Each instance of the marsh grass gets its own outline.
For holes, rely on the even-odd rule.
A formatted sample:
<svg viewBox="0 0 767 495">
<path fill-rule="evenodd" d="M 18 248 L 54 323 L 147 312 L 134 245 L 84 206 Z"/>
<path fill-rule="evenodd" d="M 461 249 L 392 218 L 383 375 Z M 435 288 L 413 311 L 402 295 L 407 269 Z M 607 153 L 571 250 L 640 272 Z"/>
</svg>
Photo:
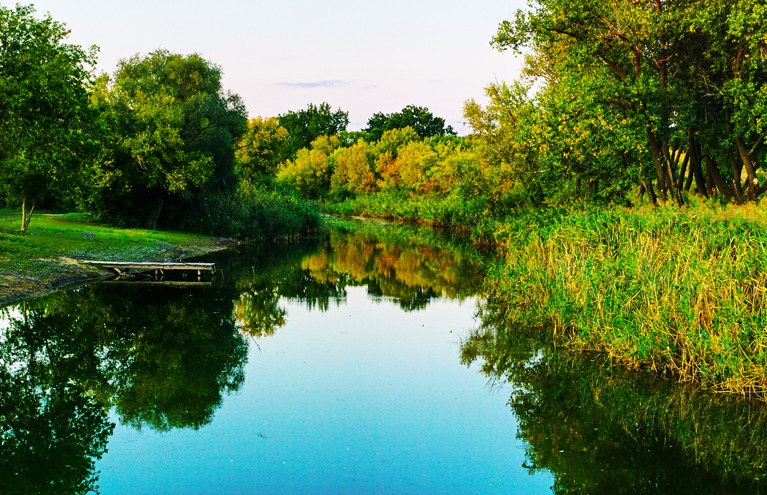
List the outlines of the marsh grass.
<svg viewBox="0 0 767 495">
<path fill-rule="evenodd" d="M 93 223 L 82 214 L 36 214 L 26 234 L 19 234 L 20 212 L 13 210 L 0 210 L 0 304 L 58 287 L 65 284 L 98 276 L 102 273 L 78 262 L 87 259 L 114 260 L 176 260 L 219 249 L 221 245 L 207 236 L 176 232 L 113 228 Z"/>
<path fill-rule="evenodd" d="M 699 205 L 692 209 L 600 210 L 582 212 L 552 211 L 542 219 L 519 217 L 497 225 L 496 240 L 504 246 L 505 261 L 492 270 L 488 281 L 489 295 L 505 302 L 508 321 L 549 330 L 558 343 L 580 350 L 598 351 L 631 368 L 647 368 L 722 391 L 764 396 L 767 389 L 767 237 L 764 212 L 753 206 L 743 209 Z"/>
</svg>

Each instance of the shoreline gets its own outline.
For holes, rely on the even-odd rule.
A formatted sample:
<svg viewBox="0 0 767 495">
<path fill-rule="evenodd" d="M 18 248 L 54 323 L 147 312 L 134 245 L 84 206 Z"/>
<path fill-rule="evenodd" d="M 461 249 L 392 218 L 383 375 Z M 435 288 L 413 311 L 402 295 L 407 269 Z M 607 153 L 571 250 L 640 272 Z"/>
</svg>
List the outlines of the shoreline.
<svg viewBox="0 0 767 495">
<path fill-rule="evenodd" d="M 68 260 L 58 264 L 58 268 L 67 267 L 68 271 L 59 276 L 42 279 L 37 277 L 26 275 L 21 275 L 31 286 L 26 285 L 18 290 L 10 289 L 4 284 L 0 284 L 0 310 L 18 303 L 45 296 L 58 291 L 77 286 L 109 279 L 114 276 L 104 270 L 84 264 L 82 260 Z M 165 256 L 163 262 L 172 259 L 185 260 L 224 250 L 239 243 L 232 241 L 224 245 L 208 250 L 196 250 L 188 255 L 179 258 Z M 129 261 L 157 261 L 157 259 L 145 259 Z M 5 275 L 0 270 L 0 276 Z"/>
<path fill-rule="evenodd" d="M 86 260 L 131 261 L 173 261 L 192 258 L 223 250 L 241 243 L 234 240 L 181 232 L 115 228 L 91 222 L 86 216 L 79 214 L 38 214 L 27 234 L 20 234 L 16 229 L 17 212 L 9 210 L 0 210 L 0 309 L 19 302 L 46 295 L 67 287 L 106 279 L 111 276 L 103 270 L 81 263 Z"/>
</svg>

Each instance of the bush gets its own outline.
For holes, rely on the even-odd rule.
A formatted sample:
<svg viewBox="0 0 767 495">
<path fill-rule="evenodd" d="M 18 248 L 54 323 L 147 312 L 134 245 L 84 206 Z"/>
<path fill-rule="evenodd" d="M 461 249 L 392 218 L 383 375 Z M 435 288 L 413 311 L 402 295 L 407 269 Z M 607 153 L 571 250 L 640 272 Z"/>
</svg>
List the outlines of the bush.
<svg viewBox="0 0 767 495">
<path fill-rule="evenodd" d="M 211 235 L 251 240 L 287 237 L 315 230 L 321 225 L 320 216 L 316 207 L 311 203 L 278 193 L 256 188 L 248 188 L 231 194 L 207 196 L 202 204 L 197 215 L 193 215 L 186 227 L 191 230 Z"/>
</svg>

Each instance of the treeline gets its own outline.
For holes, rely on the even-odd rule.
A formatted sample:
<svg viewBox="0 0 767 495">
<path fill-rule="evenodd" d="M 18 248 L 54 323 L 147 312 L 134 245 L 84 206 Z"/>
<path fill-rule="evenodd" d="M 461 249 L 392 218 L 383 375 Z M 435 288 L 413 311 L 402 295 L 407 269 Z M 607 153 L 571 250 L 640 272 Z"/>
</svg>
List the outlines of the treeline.
<svg viewBox="0 0 767 495">
<path fill-rule="evenodd" d="M 635 2 L 627 0 L 574 2 L 567 0 L 536 0 L 526 12 L 519 11 L 514 20 L 502 23 L 492 43 L 500 50 L 510 49 L 526 55 L 526 75 L 538 88 L 533 98 L 524 97 L 528 87 L 498 85 L 489 89 L 492 102 L 488 114 L 478 113 L 489 126 L 484 132 L 506 142 L 511 155 L 515 152 L 530 159 L 511 161 L 527 188 L 539 188 L 548 196 L 582 196 L 626 202 L 634 190 L 647 194 L 651 202 L 673 201 L 681 205 L 689 191 L 705 197 L 718 196 L 729 202 L 742 203 L 754 200 L 767 190 L 763 167 L 767 154 L 765 147 L 767 107 L 767 22 L 767 5 L 755 0 L 712 2 L 697 0 Z"/>
<path fill-rule="evenodd" d="M 14 8 L 0 7 L 0 205 L 22 207 L 21 231 L 26 231 L 36 207 L 85 210 L 100 220 L 119 225 L 176 228 L 221 235 L 255 238 L 292 234 L 316 227 L 320 219 L 314 207 L 242 178 L 238 156 L 246 154 L 247 115 L 241 99 L 221 86 L 221 69 L 198 55 L 179 55 L 163 50 L 122 60 L 113 75 L 94 76 L 96 48 L 87 51 L 66 41 L 69 32 L 64 25 L 48 17 L 37 19 L 33 7 L 18 5 Z"/>
<path fill-rule="evenodd" d="M 220 68 L 197 54 L 183 55 L 162 50 L 121 60 L 114 74 L 95 75 L 96 48 L 89 51 L 65 41 L 70 31 L 49 16 L 38 20 L 31 5 L 0 8 L 0 195 L 0 205 L 22 208 L 21 230 L 26 232 L 36 207 L 83 210 L 99 220 L 118 225 L 175 228 L 221 235 L 253 238 L 297 233 L 318 226 L 319 216 L 314 200 L 340 199 L 380 190 L 446 191 L 455 183 L 435 166 L 436 161 L 461 152 L 462 146 L 452 127 L 422 107 L 410 106 L 391 114 L 375 113 L 363 131 L 348 132 L 348 113 L 324 103 L 274 117 L 249 119 L 240 97 L 222 88 Z"/>
<path fill-rule="evenodd" d="M 767 189 L 767 177 L 764 173 L 767 112 L 767 7 L 761 2 L 742 0 L 721 4 L 696 0 L 637 2 L 622 0 L 606 2 L 574 2 L 567 0 L 539 0 L 500 26 L 492 45 L 526 55 L 526 66 L 522 78 L 512 83 L 498 83 L 487 87 L 488 105 L 467 101 L 464 114 L 472 134 L 446 143 L 440 140 L 414 144 L 411 134 L 376 134 L 363 136 L 365 143 L 322 140 L 282 167 L 279 176 L 307 196 L 329 198 L 335 203 L 346 198 L 349 211 L 393 212 L 399 206 L 381 207 L 386 201 L 359 200 L 351 203 L 348 198 L 400 190 L 409 194 L 397 200 L 442 201 L 452 193 L 452 204 L 442 210 L 464 212 L 468 207 L 490 217 L 523 206 L 590 204 L 686 203 L 691 197 L 712 198 L 739 204 L 757 200 Z M 307 169 L 322 169 L 309 178 Z M 470 206 L 458 204 L 469 199 L 474 201 Z"/>
<path fill-rule="evenodd" d="M 0 8 L 0 127 L 0 200 L 7 205 L 22 205 L 22 230 L 26 229 L 34 204 L 85 210 L 116 224 L 177 227 L 230 235 L 248 235 L 283 224 L 304 228 L 318 221 L 302 199 L 322 201 L 330 211 L 410 218 L 444 224 L 474 224 L 482 219 L 503 217 L 520 207 L 588 203 L 631 205 L 642 202 L 684 204 L 693 195 L 737 203 L 754 201 L 767 190 L 764 173 L 767 112 L 767 23 L 767 7 L 753 0 L 740 0 L 720 5 L 694 0 L 664 2 L 540 0 L 501 24 L 492 44 L 526 54 L 525 76 L 512 84 L 496 83 L 487 88 L 488 105 L 467 101 L 464 114 L 472 133 L 462 138 L 426 109 L 412 105 L 392 114 L 376 113 L 361 132 L 347 132 L 348 114 L 324 103 L 270 118 L 248 119 L 240 98 L 221 87 L 221 69 L 197 55 L 186 56 L 160 51 L 123 60 L 113 75 L 93 76 L 94 52 L 66 43 L 66 27 L 50 18 L 36 19 L 32 7 Z"/>
</svg>

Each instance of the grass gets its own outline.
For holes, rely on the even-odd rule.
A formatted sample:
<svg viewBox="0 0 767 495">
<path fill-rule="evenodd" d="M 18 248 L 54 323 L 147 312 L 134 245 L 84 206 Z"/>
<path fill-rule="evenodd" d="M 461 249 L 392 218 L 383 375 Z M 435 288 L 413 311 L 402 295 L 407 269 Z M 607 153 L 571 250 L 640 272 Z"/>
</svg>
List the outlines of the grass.
<svg viewBox="0 0 767 495">
<path fill-rule="evenodd" d="M 492 270 L 488 283 L 489 301 L 502 307 L 510 326 L 539 328 L 558 343 L 577 350 L 600 352 L 630 368 L 647 368 L 720 391 L 765 397 L 767 382 L 767 215 L 755 205 L 742 208 L 701 205 L 683 210 L 672 208 L 630 210 L 552 211 L 548 217 L 530 218 L 520 217 L 498 226 L 497 240 L 504 245 L 505 261 Z"/>
<path fill-rule="evenodd" d="M 486 214 L 484 201 L 480 199 L 464 199 L 456 195 L 452 195 L 441 197 L 431 197 L 423 196 L 413 197 L 405 193 L 380 192 L 375 194 L 363 195 L 336 203 L 329 202 L 323 205 L 323 209 L 327 212 L 340 215 L 351 216 L 361 216 L 393 220 L 439 227 L 446 227 L 458 230 L 475 224 Z"/>
<path fill-rule="evenodd" d="M 202 235 L 176 232 L 113 228 L 92 222 L 83 214 L 51 214 L 39 213 L 35 215 L 26 234 L 19 234 L 20 214 L 17 210 L 0 209 L 0 304 L 7 303 L 60 287 L 66 284 L 93 278 L 103 275 L 102 271 L 81 264 L 82 259 L 139 261 L 162 260 L 168 261 L 198 255 L 222 248 L 223 242 Z"/>
</svg>

